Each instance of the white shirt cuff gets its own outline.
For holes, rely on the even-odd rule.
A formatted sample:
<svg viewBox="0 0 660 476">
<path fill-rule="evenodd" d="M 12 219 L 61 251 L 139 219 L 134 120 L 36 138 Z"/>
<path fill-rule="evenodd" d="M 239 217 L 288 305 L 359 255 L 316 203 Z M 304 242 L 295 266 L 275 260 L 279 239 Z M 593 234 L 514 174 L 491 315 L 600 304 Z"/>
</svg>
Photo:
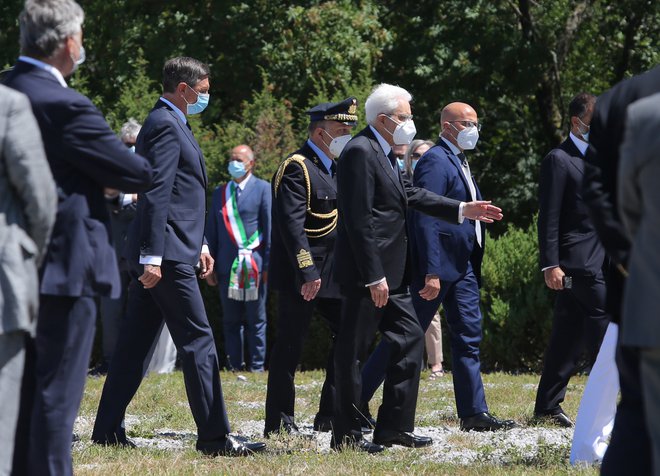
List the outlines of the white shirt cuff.
<svg viewBox="0 0 660 476">
<path fill-rule="evenodd" d="M 141 264 L 147 264 L 157 266 L 161 266 L 162 260 L 162 256 L 140 255 L 139 262 Z"/>
<path fill-rule="evenodd" d="M 121 206 L 124 207 L 130 205 L 133 201 L 132 196 L 134 195 L 129 193 L 127 194 L 123 194 L 122 192 L 120 202 L 121 200 Z"/>
<path fill-rule="evenodd" d="M 555 268 L 560 266 L 558 265 L 553 265 L 545 267 L 540 271 L 544 272 L 545 270 Z"/>
<path fill-rule="evenodd" d="M 209 248 L 208 245 L 204 244 L 202 247 L 201 252 L 201 254 L 210 254 Z"/>
<path fill-rule="evenodd" d="M 386 277 L 384 277 L 380 279 L 371 283 L 366 284 L 365 287 L 369 287 L 374 285 L 379 284 L 385 281 L 386 279 Z"/>
<path fill-rule="evenodd" d="M 461 224 L 462 224 L 465 218 L 463 214 L 463 210 L 466 204 L 465 202 L 461 202 L 459 206 L 458 215 L 458 223 Z"/>
</svg>

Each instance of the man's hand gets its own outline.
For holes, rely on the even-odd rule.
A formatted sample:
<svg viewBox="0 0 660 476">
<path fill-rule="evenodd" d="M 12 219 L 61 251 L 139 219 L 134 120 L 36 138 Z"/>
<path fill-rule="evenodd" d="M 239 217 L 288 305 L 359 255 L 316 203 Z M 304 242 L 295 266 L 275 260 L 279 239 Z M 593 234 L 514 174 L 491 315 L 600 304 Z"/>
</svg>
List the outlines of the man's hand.
<svg viewBox="0 0 660 476">
<path fill-rule="evenodd" d="M 155 287 L 162 277 L 161 272 L 160 266 L 145 264 L 143 273 L 138 279 L 143 285 L 145 289 L 150 289 Z"/>
<path fill-rule="evenodd" d="M 206 279 L 207 284 L 210 286 L 216 286 L 218 283 L 217 277 L 216 277 L 215 273 L 211 273 Z"/>
<path fill-rule="evenodd" d="M 214 260 L 210 254 L 206 253 L 202 253 L 200 256 L 200 272 L 199 279 L 206 279 L 213 273 L 214 265 Z"/>
<path fill-rule="evenodd" d="M 321 286 L 321 280 L 320 278 L 313 281 L 307 282 L 302 285 L 301 292 L 302 297 L 307 301 L 313 300 L 316 296 Z"/>
<path fill-rule="evenodd" d="M 104 188 L 104 195 L 106 199 L 112 199 L 118 197 L 120 192 L 119 190 L 110 188 Z"/>
<path fill-rule="evenodd" d="M 477 220 L 487 223 L 491 223 L 495 220 L 501 220 L 503 217 L 501 209 L 491 204 L 491 201 L 473 201 L 465 203 L 463 210 L 463 216 L 468 219 Z"/>
<path fill-rule="evenodd" d="M 377 308 L 383 308 L 387 303 L 389 295 L 389 290 L 386 279 L 381 282 L 370 286 L 369 288 L 373 302 Z"/>
<path fill-rule="evenodd" d="M 425 284 L 424 288 L 419 291 L 419 295 L 424 299 L 429 301 L 435 299 L 439 294 L 441 287 L 440 280 L 437 275 L 426 275 L 425 280 Z"/>
<path fill-rule="evenodd" d="M 544 277 L 546 285 L 551 289 L 556 290 L 561 290 L 564 288 L 563 283 L 563 278 L 565 274 L 562 269 L 558 266 L 544 270 Z"/>
</svg>

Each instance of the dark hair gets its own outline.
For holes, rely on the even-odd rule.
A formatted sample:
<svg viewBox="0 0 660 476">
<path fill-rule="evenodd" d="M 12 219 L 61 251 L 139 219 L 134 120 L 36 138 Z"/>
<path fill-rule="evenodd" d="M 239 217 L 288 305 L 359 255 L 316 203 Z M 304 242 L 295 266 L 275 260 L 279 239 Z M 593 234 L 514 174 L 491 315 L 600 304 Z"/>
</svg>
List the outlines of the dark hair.
<svg viewBox="0 0 660 476">
<path fill-rule="evenodd" d="M 589 108 L 591 106 L 595 103 L 597 97 L 589 93 L 582 92 L 578 94 L 573 98 L 569 104 L 569 117 L 575 117 L 582 118 Z"/>
<path fill-rule="evenodd" d="M 166 62 L 163 68 L 163 92 L 168 93 L 174 92 L 179 83 L 183 82 L 193 87 L 202 80 L 209 76 L 210 72 L 209 66 L 191 57 L 177 57 L 171 59 Z"/>
</svg>

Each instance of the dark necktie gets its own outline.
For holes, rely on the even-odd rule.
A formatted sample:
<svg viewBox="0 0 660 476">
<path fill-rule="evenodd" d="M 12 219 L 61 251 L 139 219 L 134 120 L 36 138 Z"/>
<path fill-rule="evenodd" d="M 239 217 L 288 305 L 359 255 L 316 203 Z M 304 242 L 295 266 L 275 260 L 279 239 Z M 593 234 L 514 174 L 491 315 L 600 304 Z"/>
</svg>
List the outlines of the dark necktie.
<svg viewBox="0 0 660 476">
<path fill-rule="evenodd" d="M 397 163 L 396 156 L 393 151 L 394 150 L 390 150 L 389 154 L 387 156 L 391 164 L 393 169 L 396 171 Z"/>
<path fill-rule="evenodd" d="M 190 131 L 193 136 L 194 136 L 194 133 L 193 132 L 190 124 L 189 121 L 186 121 L 186 125 L 187 127 Z"/>
<path fill-rule="evenodd" d="M 334 177 L 336 173 L 336 161 L 334 160 L 331 161 L 330 171 L 331 177 Z"/>
<path fill-rule="evenodd" d="M 462 152 L 457 155 L 457 157 L 461 160 L 461 164 L 464 166 L 462 167 L 468 167 L 467 159 L 464 153 Z"/>
</svg>

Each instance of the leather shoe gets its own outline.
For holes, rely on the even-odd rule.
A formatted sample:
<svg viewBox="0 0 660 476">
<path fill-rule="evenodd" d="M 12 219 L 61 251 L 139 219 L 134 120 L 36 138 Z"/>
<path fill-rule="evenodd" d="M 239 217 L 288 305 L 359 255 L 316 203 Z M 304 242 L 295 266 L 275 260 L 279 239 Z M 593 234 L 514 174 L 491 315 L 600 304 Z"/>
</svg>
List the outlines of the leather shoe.
<svg viewBox="0 0 660 476">
<path fill-rule="evenodd" d="M 323 432 L 328 432 L 332 430 L 333 425 L 333 421 L 332 416 L 325 416 L 320 414 L 316 414 L 314 421 L 313 426 L 314 431 Z"/>
<path fill-rule="evenodd" d="M 250 442 L 247 438 L 238 436 L 226 435 L 225 437 L 215 440 L 206 441 L 202 440 L 198 440 L 196 444 L 196 449 L 203 454 L 210 456 L 247 456 L 265 450 L 266 444 L 262 442 Z"/>
<path fill-rule="evenodd" d="M 501 420 L 496 418 L 488 412 L 483 412 L 465 418 L 461 418 L 460 423 L 460 429 L 463 431 L 491 431 L 508 430 L 519 426 L 514 420 Z"/>
<path fill-rule="evenodd" d="M 546 420 L 558 426 L 566 428 L 572 428 L 574 425 L 570 418 L 566 414 L 562 409 L 558 413 L 550 414 L 545 414 L 539 413 L 535 414 L 535 419 L 542 420 Z"/>
<path fill-rule="evenodd" d="M 423 436 L 416 435 L 411 432 L 406 432 L 391 430 L 376 430 L 374 433 L 373 442 L 377 444 L 389 447 L 393 445 L 398 445 L 413 448 L 418 448 L 432 445 L 432 438 Z"/>
<path fill-rule="evenodd" d="M 137 448 L 137 445 L 131 440 L 124 435 L 119 435 L 115 434 L 115 435 L 106 436 L 99 438 L 92 437 L 91 441 L 96 444 L 104 446 L 108 446 L 128 448 Z"/>
<path fill-rule="evenodd" d="M 280 427 L 274 430 L 264 430 L 264 437 L 269 438 L 273 436 L 280 435 L 298 436 L 302 438 L 313 438 L 313 436 L 302 433 L 296 424 L 292 422 L 287 422 L 283 421 L 280 425 Z"/>
<path fill-rule="evenodd" d="M 334 435 L 331 440 L 331 448 L 336 451 L 343 451 L 347 449 L 353 449 L 357 451 L 373 454 L 383 452 L 385 448 L 382 445 L 370 442 L 364 438 L 356 439 L 348 437 L 344 437 L 341 443 L 336 443 Z"/>
<path fill-rule="evenodd" d="M 371 414 L 369 409 L 368 402 L 361 402 L 358 408 L 358 413 L 361 425 L 363 429 L 363 433 L 365 433 L 364 429 L 369 429 L 373 430 L 376 426 L 376 421 Z"/>
</svg>

